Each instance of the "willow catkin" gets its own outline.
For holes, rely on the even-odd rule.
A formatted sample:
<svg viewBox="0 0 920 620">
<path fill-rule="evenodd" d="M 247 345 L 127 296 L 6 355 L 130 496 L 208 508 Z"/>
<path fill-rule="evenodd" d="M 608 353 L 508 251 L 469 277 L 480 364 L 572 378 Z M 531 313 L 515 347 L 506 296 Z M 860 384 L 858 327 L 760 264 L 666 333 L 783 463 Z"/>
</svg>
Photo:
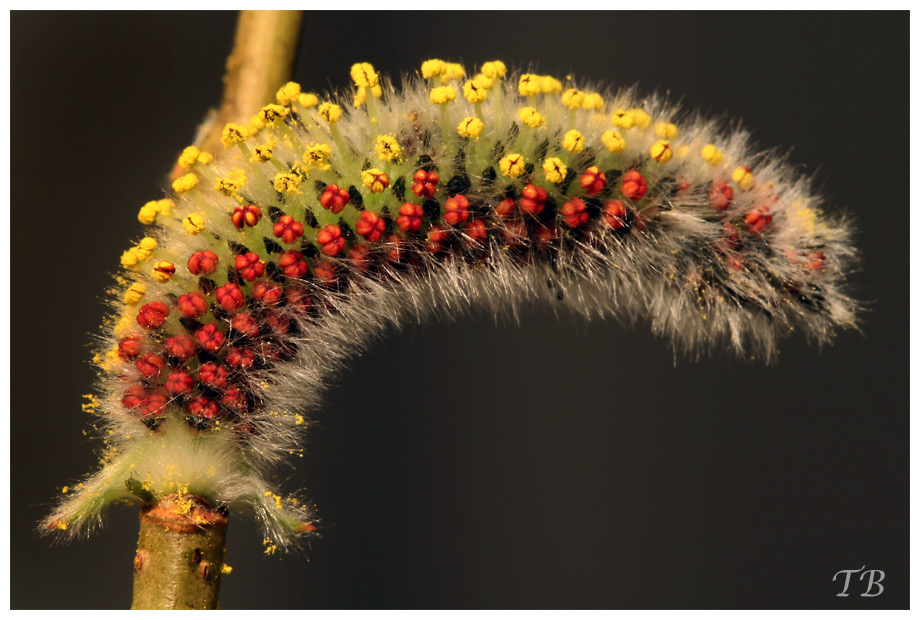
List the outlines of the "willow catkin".
<svg viewBox="0 0 920 620">
<path fill-rule="evenodd" d="M 265 526 L 267 551 L 295 544 L 298 534 L 315 530 L 310 510 L 297 495 L 283 495 L 269 480 L 275 464 L 300 455 L 300 439 L 331 375 L 386 328 L 433 315 L 451 315 L 475 303 L 512 317 L 521 306 L 541 298 L 585 316 L 647 322 L 677 349 L 694 355 L 724 348 L 770 361 L 778 338 L 796 330 L 817 343 L 829 342 L 838 328 L 854 327 L 857 305 L 842 288 L 855 254 L 845 220 L 824 213 L 809 183 L 773 153 L 753 153 L 746 134 L 679 111 L 659 98 L 639 99 L 633 91 L 599 91 L 537 74 L 508 75 L 502 62 L 485 63 L 470 80 L 459 64 L 430 59 L 398 89 L 381 79 L 367 62 L 353 65 L 354 100 L 322 99 L 289 82 L 246 126 L 228 124 L 221 135 L 225 150 L 215 157 L 188 146 L 177 162 L 187 172 L 176 180 L 168 197 L 143 205 L 138 216 L 150 232 L 122 255 L 109 319 L 95 361 L 101 369 L 98 390 L 86 407 L 100 416 L 107 443 L 101 470 L 64 496 L 44 528 L 69 535 L 99 522 L 101 510 L 112 501 L 138 496 L 150 502 L 174 493 L 192 493 L 219 505 L 251 507 Z"/>
</svg>

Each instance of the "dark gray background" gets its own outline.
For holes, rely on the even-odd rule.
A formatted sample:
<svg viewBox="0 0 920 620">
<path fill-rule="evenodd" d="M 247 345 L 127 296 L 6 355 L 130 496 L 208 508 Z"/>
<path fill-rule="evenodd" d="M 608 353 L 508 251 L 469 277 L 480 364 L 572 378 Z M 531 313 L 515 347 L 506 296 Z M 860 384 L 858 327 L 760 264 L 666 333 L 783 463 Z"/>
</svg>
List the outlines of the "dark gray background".
<svg viewBox="0 0 920 620">
<path fill-rule="evenodd" d="M 791 160 L 818 178 L 832 205 L 857 217 L 864 267 L 853 278 L 853 293 L 869 304 L 861 333 L 844 333 L 833 347 L 818 351 L 794 337 L 785 341 L 779 365 L 768 367 L 731 358 L 679 360 L 643 326 L 557 321 L 547 306 L 528 309 L 520 326 L 496 325 L 482 313 L 449 323 L 409 327 L 350 364 L 330 392 L 290 486 L 307 486 L 324 521 L 323 534 L 303 556 L 261 557 L 261 536 L 250 520 L 232 519 L 227 560 L 236 569 L 223 583 L 223 608 L 318 608 L 908 607 L 908 13 L 578 13 L 462 14 L 416 11 L 380 14 L 307 14 L 296 78 L 309 89 L 346 86 L 351 62 L 368 60 L 385 74 L 414 69 L 432 55 L 473 65 L 498 57 L 509 65 L 669 91 L 690 107 L 743 120 L 763 147 L 795 147 Z M 12 372 L 11 601 L 14 608 L 127 607 L 137 523 L 134 509 L 112 508 L 106 529 L 85 541 L 57 547 L 31 533 L 59 487 L 95 467 L 94 447 L 81 433 L 90 423 L 79 403 L 94 381 L 87 346 L 104 310 L 99 300 L 124 248 L 139 234 L 138 206 L 158 195 L 171 164 L 221 90 L 220 78 L 236 20 L 233 13 L 18 13 L 12 15 Z M 834 572 L 862 566 L 885 570 L 885 593 L 877 598 L 835 598 Z M 396 376 L 412 378 L 412 389 L 393 381 Z"/>
</svg>

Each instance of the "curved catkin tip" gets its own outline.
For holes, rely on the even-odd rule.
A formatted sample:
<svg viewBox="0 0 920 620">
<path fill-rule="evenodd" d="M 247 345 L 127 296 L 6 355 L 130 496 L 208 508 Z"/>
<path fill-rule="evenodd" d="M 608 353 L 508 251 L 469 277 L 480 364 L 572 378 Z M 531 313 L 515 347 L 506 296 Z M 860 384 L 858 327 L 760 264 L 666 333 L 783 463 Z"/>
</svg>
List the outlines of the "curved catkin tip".
<svg viewBox="0 0 920 620">
<path fill-rule="evenodd" d="M 91 409 L 99 413 L 108 442 L 102 470 L 64 497 L 45 529 L 71 533 L 97 522 L 101 508 L 118 499 L 154 503 L 163 497 L 193 495 L 219 506 L 248 506 L 265 525 L 268 552 L 296 543 L 296 536 L 316 530 L 309 505 L 274 488 L 267 473 L 277 464 L 301 458 L 299 443 L 324 386 L 348 356 L 368 345 L 385 327 L 431 315 L 455 313 L 476 303 L 513 316 L 522 305 L 542 299 L 585 316 L 644 322 L 679 350 L 693 354 L 727 349 L 770 361 L 779 338 L 794 332 L 819 343 L 829 342 L 840 328 L 853 328 L 858 307 L 843 288 L 855 255 L 847 222 L 831 213 L 784 161 L 751 150 L 745 133 L 720 131 L 715 124 L 682 112 L 658 98 L 639 99 L 632 91 L 599 90 L 541 74 L 513 74 L 498 60 L 474 70 L 433 58 L 421 64 L 398 92 L 366 62 L 352 67 L 353 91 L 338 97 L 316 95 L 290 82 L 246 124 L 230 124 L 222 131 L 223 152 L 210 154 L 188 146 L 177 159 L 182 171 L 167 196 L 140 206 L 138 217 L 149 231 L 120 256 L 121 270 L 111 294 L 112 315 L 95 359 L 102 373 Z"/>
</svg>

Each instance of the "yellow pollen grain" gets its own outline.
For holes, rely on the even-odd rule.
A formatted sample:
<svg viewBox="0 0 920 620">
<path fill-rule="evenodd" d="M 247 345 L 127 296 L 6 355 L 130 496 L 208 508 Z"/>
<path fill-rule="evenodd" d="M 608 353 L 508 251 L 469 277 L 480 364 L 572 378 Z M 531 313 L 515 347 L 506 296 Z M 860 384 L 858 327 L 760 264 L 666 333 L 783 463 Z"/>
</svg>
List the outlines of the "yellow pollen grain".
<svg viewBox="0 0 920 620">
<path fill-rule="evenodd" d="M 712 144 L 706 144 L 701 151 L 701 155 L 705 161 L 711 165 L 716 165 L 722 161 L 723 157 L 722 151 Z"/>
<path fill-rule="evenodd" d="M 301 425 L 304 423 L 304 419 L 302 415 L 296 413 L 295 418 L 295 425 Z"/>
<path fill-rule="evenodd" d="M 461 137 L 469 139 L 477 140 L 484 128 L 484 123 L 479 118 L 472 116 L 463 119 L 457 128 L 458 133 Z"/>
<path fill-rule="evenodd" d="M 546 122 L 546 117 L 538 112 L 535 107 L 529 106 L 519 109 L 519 117 L 522 122 L 528 126 L 535 129 L 544 126 Z"/>
<path fill-rule="evenodd" d="M 280 105 L 287 106 L 298 100 L 301 95 L 301 86 L 295 82 L 288 82 L 279 89 L 276 93 L 276 100 Z"/>
<path fill-rule="evenodd" d="M 192 235 L 199 235 L 205 228 L 205 220 L 203 214 L 195 212 L 186 216 L 182 221 L 183 226 L 188 233 Z"/>
<path fill-rule="evenodd" d="M 61 493 L 63 494 L 67 494 L 69 491 L 70 490 L 68 486 L 64 486 L 63 488 L 62 486 Z"/>
<path fill-rule="evenodd" d="M 182 152 L 179 157 L 177 162 L 179 166 L 188 171 L 198 160 L 201 153 L 197 147 L 193 146 L 187 146 Z"/>
<path fill-rule="evenodd" d="M 440 86 L 432 89 L 429 96 L 429 101 L 433 104 L 443 104 L 455 100 L 457 94 L 455 89 L 451 86 Z"/>
<path fill-rule="evenodd" d="M 377 137 L 375 143 L 375 151 L 379 159 L 386 161 L 391 161 L 398 160 L 401 155 L 401 148 L 395 135 L 393 134 L 382 134 Z"/>
<path fill-rule="evenodd" d="M 505 156 L 500 160 L 499 165 L 502 174 L 510 178 L 515 178 L 521 175 L 525 169 L 525 159 L 519 154 L 514 153 Z"/>
<path fill-rule="evenodd" d="M 193 173 L 188 173 L 176 179 L 172 184 L 173 190 L 178 193 L 182 193 L 190 190 L 197 186 L 199 182 L 198 177 Z"/>
<path fill-rule="evenodd" d="M 611 130 L 607 130 L 602 134 L 601 139 L 603 144 L 610 152 L 619 153 L 625 149 L 626 145 L 625 141 L 619 131 Z"/>
<path fill-rule="evenodd" d="M 545 160 L 542 166 L 548 181 L 557 184 L 562 182 L 566 177 L 568 170 L 566 165 L 561 159 L 554 157 L 550 157 Z"/>
<path fill-rule="evenodd" d="M 583 151 L 585 146 L 585 139 L 581 132 L 573 129 L 569 131 L 564 135 L 563 142 L 563 148 L 572 153 L 579 153 Z"/>
<path fill-rule="evenodd" d="M 221 569 L 221 573 L 227 575 L 231 574 L 233 570 L 232 566 L 226 564 L 222 564 Z"/>
</svg>

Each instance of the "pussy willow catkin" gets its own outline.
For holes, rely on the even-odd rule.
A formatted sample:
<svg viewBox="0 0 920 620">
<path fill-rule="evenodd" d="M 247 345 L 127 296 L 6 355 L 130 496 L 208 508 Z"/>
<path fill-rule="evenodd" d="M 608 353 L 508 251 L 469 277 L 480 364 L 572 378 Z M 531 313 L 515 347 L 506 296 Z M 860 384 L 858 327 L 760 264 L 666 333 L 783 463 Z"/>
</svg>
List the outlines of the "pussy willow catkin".
<svg viewBox="0 0 920 620">
<path fill-rule="evenodd" d="M 572 80 L 532 74 L 507 75 L 503 62 L 488 62 L 469 80 L 459 64 L 430 60 L 398 90 L 380 78 L 367 62 L 353 66 L 354 100 L 320 98 L 289 82 L 247 125 L 228 124 L 221 135 L 225 150 L 216 156 L 188 146 L 177 162 L 187 172 L 175 180 L 169 197 L 145 204 L 138 214 L 149 233 L 123 254 L 105 337 L 94 360 L 101 368 L 98 392 L 85 407 L 98 414 L 107 443 L 101 470 L 65 494 L 44 528 L 69 535 L 98 522 L 101 509 L 114 501 L 139 497 L 149 502 L 175 493 L 197 495 L 219 506 L 251 506 L 265 526 L 268 551 L 295 543 L 298 534 L 315 530 L 305 502 L 273 487 L 269 473 L 278 462 L 300 456 L 299 440 L 331 374 L 385 328 L 430 315 L 449 315 L 477 302 L 513 316 L 523 304 L 542 298 L 587 317 L 610 316 L 625 322 L 647 321 L 677 349 L 694 354 L 720 347 L 770 360 L 779 337 L 795 330 L 820 343 L 829 341 L 838 327 L 853 327 L 857 305 L 841 288 L 854 254 L 846 222 L 825 214 L 807 182 L 775 155 L 751 152 L 745 132 L 724 132 L 715 123 L 682 113 L 657 98 L 641 100 L 631 91 L 597 93 Z"/>
</svg>

